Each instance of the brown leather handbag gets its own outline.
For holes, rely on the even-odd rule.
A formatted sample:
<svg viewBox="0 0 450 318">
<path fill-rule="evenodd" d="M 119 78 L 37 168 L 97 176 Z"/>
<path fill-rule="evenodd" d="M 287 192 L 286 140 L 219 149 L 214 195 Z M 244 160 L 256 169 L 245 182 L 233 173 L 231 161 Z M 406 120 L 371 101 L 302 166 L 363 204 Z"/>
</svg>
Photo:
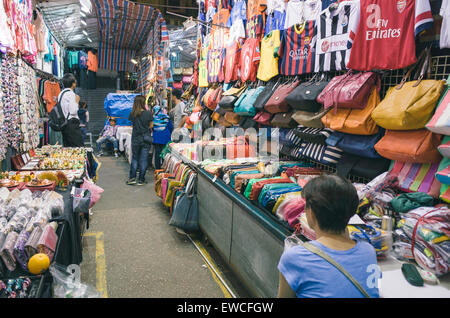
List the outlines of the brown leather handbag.
<svg viewBox="0 0 450 318">
<path fill-rule="evenodd" d="M 324 126 L 321 120 L 330 110 L 331 109 L 325 110 L 322 108 L 319 112 L 315 113 L 304 111 L 295 111 L 292 117 L 297 123 L 306 127 L 317 128 L 323 128 Z"/>
<path fill-rule="evenodd" d="M 332 110 L 327 113 L 321 120 L 325 127 L 345 133 L 361 135 L 374 135 L 379 131 L 379 127 L 376 124 L 371 115 L 373 110 L 376 108 L 380 101 L 380 98 L 377 89 L 373 87 L 370 97 L 366 104 L 367 106 L 363 109 L 358 109 L 340 108 L 335 112 Z"/>
<path fill-rule="evenodd" d="M 240 121 L 241 117 L 237 114 L 233 112 L 226 112 L 224 116 L 226 120 L 230 123 L 234 125 L 238 125 Z"/>
<path fill-rule="evenodd" d="M 287 113 L 276 113 L 271 121 L 272 126 L 282 128 L 294 128 L 298 126 L 297 122 L 292 118 L 293 114 L 294 113 L 291 112 Z"/>
<path fill-rule="evenodd" d="M 264 110 L 272 114 L 290 112 L 290 107 L 286 100 L 286 97 L 300 84 L 300 80 L 295 80 L 284 84 L 283 84 L 276 88 L 276 89 L 265 105 Z"/>
<path fill-rule="evenodd" d="M 439 162 L 442 158 L 437 148 L 441 143 L 442 135 L 435 134 L 425 129 L 418 129 L 420 130 L 399 131 L 387 130 L 385 134 L 374 147 L 377 152 L 382 156 L 388 159 L 404 162 L 421 163 L 432 163 Z"/>
<path fill-rule="evenodd" d="M 264 178 L 264 174 L 262 173 L 258 173 L 254 174 L 240 174 L 236 175 L 235 180 L 235 189 L 237 192 L 241 192 L 241 188 L 243 183 L 245 180 L 256 179 Z"/>
<path fill-rule="evenodd" d="M 219 113 L 215 112 L 213 112 L 213 114 L 211 116 L 213 120 L 213 121 L 218 122 L 221 116 Z"/>
</svg>

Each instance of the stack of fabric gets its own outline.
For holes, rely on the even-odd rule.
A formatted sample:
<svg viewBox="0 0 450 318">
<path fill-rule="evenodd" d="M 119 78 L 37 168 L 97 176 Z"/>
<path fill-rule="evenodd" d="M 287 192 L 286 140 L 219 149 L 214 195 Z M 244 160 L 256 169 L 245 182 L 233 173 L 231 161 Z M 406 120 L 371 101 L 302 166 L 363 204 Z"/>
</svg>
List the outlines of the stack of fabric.
<svg viewBox="0 0 450 318">
<path fill-rule="evenodd" d="M 395 231 L 395 236 L 394 251 L 399 258 L 415 260 L 421 267 L 430 271 L 438 275 L 444 275 L 450 271 L 450 208 L 446 207 L 420 207 L 404 214 Z"/>
</svg>

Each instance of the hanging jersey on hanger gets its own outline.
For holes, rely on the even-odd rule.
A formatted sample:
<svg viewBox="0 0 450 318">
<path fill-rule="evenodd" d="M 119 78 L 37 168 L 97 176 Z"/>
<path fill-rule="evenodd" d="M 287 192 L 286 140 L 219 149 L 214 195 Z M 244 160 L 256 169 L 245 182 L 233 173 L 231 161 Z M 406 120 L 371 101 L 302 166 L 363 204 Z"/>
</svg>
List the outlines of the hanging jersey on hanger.
<svg viewBox="0 0 450 318">
<path fill-rule="evenodd" d="M 263 81 L 268 81 L 279 74 L 278 63 L 278 53 L 280 45 L 280 30 L 274 30 L 268 34 L 262 39 L 261 44 L 261 58 L 259 68 L 258 66 L 257 78 Z"/>
<path fill-rule="evenodd" d="M 350 38 L 350 44 L 352 48 L 350 59 L 347 66 L 352 69 L 363 71 L 367 71 L 377 69 L 400 69 L 415 63 L 417 59 L 415 51 L 415 36 L 421 32 L 432 27 L 433 21 L 429 0 L 399 0 L 395 1 L 371 0 L 361 0 L 360 22 L 358 28 L 351 31 Z"/>
<path fill-rule="evenodd" d="M 315 64 L 315 55 L 311 48 L 311 42 L 314 36 L 315 25 L 315 21 L 307 21 L 302 24 L 294 25 L 283 31 L 280 47 L 278 54 L 281 58 L 280 73 L 288 76 L 305 74 L 314 72 Z"/>
<path fill-rule="evenodd" d="M 241 47 L 239 41 L 235 41 L 234 43 L 226 48 L 225 69 L 225 83 L 230 83 L 230 82 L 238 80 L 238 75 Z"/>
<path fill-rule="evenodd" d="M 322 5 L 321 0 L 291 0 L 286 4 L 286 9 L 285 30 L 295 24 L 302 23 L 308 20 L 316 20 L 322 10 Z"/>
<path fill-rule="evenodd" d="M 350 56 L 351 48 L 348 47 L 350 31 L 355 29 L 359 20 L 359 16 L 360 4 L 359 0 L 353 0 L 349 1 L 341 1 L 336 9 L 330 11 L 330 7 L 322 11 L 316 21 L 316 27 L 315 36 L 311 45 L 315 48 L 315 72 L 334 71 L 345 70 Z"/>
<path fill-rule="evenodd" d="M 223 64 L 225 56 L 225 51 L 224 47 L 219 49 L 211 50 L 208 51 L 208 82 L 211 83 L 222 82 L 224 79 L 223 68 Z"/>
<path fill-rule="evenodd" d="M 440 14 L 443 18 L 442 23 L 440 37 L 440 47 L 441 49 L 446 48 L 450 48 L 450 0 L 442 0 L 442 6 L 441 4 Z"/>
<path fill-rule="evenodd" d="M 252 81 L 256 81 L 256 77 L 257 71 L 259 65 L 260 57 L 260 44 L 258 39 L 254 38 L 247 38 L 244 43 L 241 50 L 240 61 L 240 69 L 241 81 L 244 82 L 248 80 Z"/>
</svg>

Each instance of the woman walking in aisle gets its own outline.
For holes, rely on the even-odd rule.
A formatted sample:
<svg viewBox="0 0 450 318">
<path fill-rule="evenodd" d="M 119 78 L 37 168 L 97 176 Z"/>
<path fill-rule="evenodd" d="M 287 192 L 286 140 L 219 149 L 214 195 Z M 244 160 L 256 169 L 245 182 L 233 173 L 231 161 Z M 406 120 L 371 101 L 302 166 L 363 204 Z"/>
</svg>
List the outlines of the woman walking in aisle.
<svg viewBox="0 0 450 318">
<path fill-rule="evenodd" d="M 128 185 L 142 185 L 146 183 L 145 176 L 148 165 L 148 158 L 152 142 L 152 138 L 150 128 L 152 127 L 153 121 L 152 113 L 146 109 L 146 100 L 144 96 L 138 94 L 135 98 L 133 107 L 129 119 L 133 124 L 132 135 L 132 158 L 129 176 Z M 139 177 L 136 181 L 137 171 L 139 168 Z"/>
<path fill-rule="evenodd" d="M 153 110 L 154 122 L 153 133 L 154 155 L 155 169 L 160 169 L 161 167 L 162 158 L 160 156 L 161 152 L 167 143 L 171 142 L 171 135 L 173 128 L 172 122 L 169 117 L 159 105 L 154 105 Z"/>
<path fill-rule="evenodd" d="M 87 103 L 83 101 L 82 100 L 79 104 L 78 116 L 80 120 L 80 127 L 82 135 L 83 141 L 84 144 L 86 141 L 86 135 L 88 127 L 89 118 L 89 114 L 88 110 Z"/>
</svg>

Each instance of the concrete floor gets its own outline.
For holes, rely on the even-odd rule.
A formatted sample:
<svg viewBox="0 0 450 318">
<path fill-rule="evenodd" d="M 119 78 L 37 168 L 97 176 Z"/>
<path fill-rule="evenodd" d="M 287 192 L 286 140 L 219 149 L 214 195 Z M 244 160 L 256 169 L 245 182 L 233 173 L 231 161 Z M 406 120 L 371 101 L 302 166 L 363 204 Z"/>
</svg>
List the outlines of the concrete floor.
<svg viewBox="0 0 450 318">
<path fill-rule="evenodd" d="M 81 281 L 107 291 L 107 297 L 158 298 L 222 298 L 226 296 L 222 290 L 201 256 L 187 237 L 176 232 L 174 228 L 168 225 L 170 217 L 160 198 L 155 195 L 153 179 L 153 170 L 149 170 L 146 176 L 148 184 L 143 186 L 129 186 L 124 183 L 128 177 L 129 165 L 125 158 L 100 157 L 101 164 L 98 185 L 105 190 L 99 202 L 94 206 L 89 228 L 83 239 L 83 261 L 81 265 Z M 104 246 L 104 254 L 102 248 L 102 242 Z"/>
</svg>

